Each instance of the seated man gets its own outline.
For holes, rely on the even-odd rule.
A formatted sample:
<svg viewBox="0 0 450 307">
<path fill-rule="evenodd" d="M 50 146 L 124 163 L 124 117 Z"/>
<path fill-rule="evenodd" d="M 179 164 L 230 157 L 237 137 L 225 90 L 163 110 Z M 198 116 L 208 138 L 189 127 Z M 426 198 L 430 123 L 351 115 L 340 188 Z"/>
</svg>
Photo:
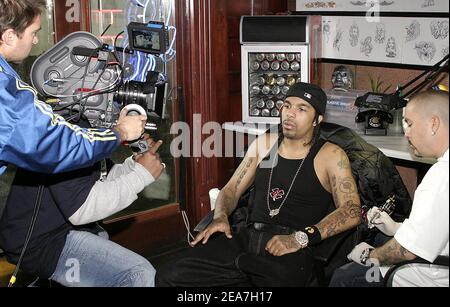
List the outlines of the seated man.
<svg viewBox="0 0 450 307">
<path fill-rule="evenodd" d="M 107 176 L 105 170 L 106 163 L 98 163 L 92 167 L 55 175 L 45 175 L 18 169 L 7 202 L 4 214 L 0 221 L 0 245 L 4 250 L 9 262 L 16 264 L 21 254 L 36 202 L 41 198 L 41 206 L 38 212 L 34 229 L 20 268 L 41 278 L 53 280 L 64 286 L 75 286 L 79 287 L 94 286 L 110 287 L 117 286 L 154 286 L 155 270 L 146 259 L 107 239 L 107 235 L 95 222 L 103 219 L 125 208 L 137 199 L 137 194 L 159 177 L 164 167 L 156 153 L 162 142 L 155 143 L 148 137 L 147 142 L 152 146 L 149 152 L 126 159 L 122 165 L 114 165 Z"/>
<path fill-rule="evenodd" d="M 411 213 L 408 219 L 401 224 L 395 222 L 385 213 L 376 208 L 371 209 L 368 214 L 368 218 L 371 223 L 385 234 L 392 237 L 387 243 L 375 249 L 366 243 L 362 243 L 354 248 L 348 257 L 355 262 L 348 264 L 335 271 L 330 286 L 382 286 L 381 275 L 385 275 L 390 265 L 409 260 L 413 260 L 419 257 L 432 262 L 440 255 L 449 256 L 449 96 L 447 92 L 440 92 L 428 91 L 414 96 L 406 107 L 405 120 L 405 135 L 416 155 L 437 158 L 438 162 L 432 166 L 416 190 Z M 393 286 L 449 286 L 449 273 L 448 269 L 426 264 L 412 264 L 397 272 L 393 281 Z M 374 267 L 368 272 L 370 263 L 382 266 Z"/>
<path fill-rule="evenodd" d="M 356 226 L 360 223 L 361 209 L 356 185 L 352 175 L 348 158 L 343 150 L 337 146 L 319 139 L 320 126 L 326 106 L 327 99 L 325 94 L 319 87 L 304 83 L 299 83 L 291 87 L 283 106 L 281 116 L 282 121 L 280 134 L 268 133 L 258 138 L 250 147 L 244 159 L 236 172 L 217 197 L 213 221 L 204 231 L 200 232 L 192 243 L 195 247 L 187 252 L 183 257 L 157 271 L 156 286 L 301 286 L 306 285 L 311 276 L 313 265 L 312 251 L 309 247 L 325 239 Z M 255 197 L 249 218 L 249 225 L 232 234 L 228 218 L 235 208 L 239 199 L 253 182 L 255 186 Z M 208 241 L 213 233 L 225 233 L 213 240 Z M 334 201 L 336 209 L 330 213 Z M 274 158 L 267 162 L 268 155 Z"/>
</svg>

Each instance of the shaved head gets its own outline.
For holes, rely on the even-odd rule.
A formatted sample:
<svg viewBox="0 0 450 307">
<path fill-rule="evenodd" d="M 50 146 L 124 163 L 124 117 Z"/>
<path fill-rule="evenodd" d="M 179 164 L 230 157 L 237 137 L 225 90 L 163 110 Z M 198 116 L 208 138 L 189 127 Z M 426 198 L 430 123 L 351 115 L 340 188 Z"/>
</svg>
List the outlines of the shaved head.
<svg viewBox="0 0 450 307">
<path fill-rule="evenodd" d="M 411 98 L 409 103 L 415 110 L 420 112 L 421 116 L 424 118 L 429 118 L 433 116 L 439 117 L 448 129 L 449 125 L 449 93 L 444 91 L 438 91 L 431 90 L 424 92 L 420 93 Z"/>
<path fill-rule="evenodd" d="M 419 156 L 438 158 L 442 157 L 448 149 L 449 139 L 449 96 L 448 92 L 440 91 L 426 91 L 413 97 L 407 105 L 405 111 L 405 137 L 408 139 L 415 154 Z"/>
</svg>

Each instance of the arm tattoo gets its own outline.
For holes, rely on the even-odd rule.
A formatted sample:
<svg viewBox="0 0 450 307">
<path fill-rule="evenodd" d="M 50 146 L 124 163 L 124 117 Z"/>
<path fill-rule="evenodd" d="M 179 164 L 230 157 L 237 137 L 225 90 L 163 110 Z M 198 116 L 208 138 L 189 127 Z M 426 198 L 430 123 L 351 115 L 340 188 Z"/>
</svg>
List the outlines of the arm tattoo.
<svg viewBox="0 0 450 307">
<path fill-rule="evenodd" d="M 238 188 L 248 171 L 248 170 L 252 164 L 253 160 L 253 158 L 247 158 L 245 159 L 244 159 L 237 171 L 236 174 L 237 172 L 238 179 L 235 186 L 235 192 L 237 192 Z"/>
<path fill-rule="evenodd" d="M 341 149 L 336 149 L 335 153 L 340 153 L 340 160 L 338 163 L 338 167 L 341 169 L 351 169 L 351 165 L 349 160 L 345 152 Z"/>
<path fill-rule="evenodd" d="M 236 171 L 234 176 L 237 176 L 237 180 L 234 188 L 228 189 L 229 190 L 223 189 L 219 195 L 219 197 L 216 202 L 216 205 L 214 217 L 216 218 L 221 215 L 225 215 L 228 217 L 235 208 L 237 204 L 238 200 L 236 194 L 241 183 L 248 171 L 253 162 L 253 158 L 245 158 L 242 162 Z"/>
<path fill-rule="evenodd" d="M 401 246 L 394 238 L 384 245 L 374 250 L 371 254 L 371 258 L 377 259 L 380 265 L 390 265 L 398 263 L 402 261 L 411 260 L 415 259 L 418 257 L 407 250 L 407 249 Z"/>
<path fill-rule="evenodd" d="M 360 205 L 355 203 L 352 201 L 348 201 L 347 203 L 341 206 L 334 211 L 322 220 L 317 226 L 320 232 L 323 239 L 328 238 L 347 230 L 357 226 L 360 223 L 361 211 Z"/>
<path fill-rule="evenodd" d="M 351 178 L 345 178 L 340 180 L 339 181 L 339 191 L 345 195 L 355 193 L 355 187 L 353 183 L 353 179 Z"/>
<path fill-rule="evenodd" d="M 337 209 L 326 217 L 316 226 L 319 230 L 323 239 L 330 237 L 357 226 L 361 221 L 361 208 L 357 196 L 356 187 L 352 178 L 337 178 L 334 174 L 331 178 L 332 192 L 334 201 Z"/>
<path fill-rule="evenodd" d="M 228 216 L 232 213 L 235 208 L 237 204 L 237 201 L 227 193 L 229 191 L 222 191 L 221 196 L 221 198 L 218 198 L 216 202 L 216 207 L 214 211 L 214 218 L 217 218 L 221 216 L 228 218 Z"/>
</svg>

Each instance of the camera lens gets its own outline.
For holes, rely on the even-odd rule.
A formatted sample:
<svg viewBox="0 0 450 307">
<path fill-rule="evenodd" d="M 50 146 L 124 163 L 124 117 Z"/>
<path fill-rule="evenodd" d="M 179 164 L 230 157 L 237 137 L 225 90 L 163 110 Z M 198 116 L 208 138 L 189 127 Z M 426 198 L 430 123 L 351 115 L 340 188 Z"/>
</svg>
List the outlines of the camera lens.
<svg viewBox="0 0 450 307">
<path fill-rule="evenodd" d="M 115 95 L 115 101 L 116 101 L 124 106 L 131 104 L 137 104 L 144 107 L 145 110 L 149 104 L 151 100 L 151 95 L 144 93 L 144 83 L 135 81 L 128 81 L 123 84 L 119 88 Z"/>
</svg>

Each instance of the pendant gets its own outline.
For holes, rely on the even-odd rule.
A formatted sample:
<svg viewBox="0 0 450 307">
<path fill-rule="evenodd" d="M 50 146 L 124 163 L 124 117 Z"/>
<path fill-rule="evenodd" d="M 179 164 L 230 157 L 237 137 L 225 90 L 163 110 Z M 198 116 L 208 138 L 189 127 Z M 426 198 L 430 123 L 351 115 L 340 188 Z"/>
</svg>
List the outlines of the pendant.
<svg viewBox="0 0 450 307">
<path fill-rule="evenodd" d="M 280 213 L 280 209 L 273 209 L 272 211 L 271 209 L 269 214 L 271 218 L 272 218 L 279 214 Z"/>
</svg>

